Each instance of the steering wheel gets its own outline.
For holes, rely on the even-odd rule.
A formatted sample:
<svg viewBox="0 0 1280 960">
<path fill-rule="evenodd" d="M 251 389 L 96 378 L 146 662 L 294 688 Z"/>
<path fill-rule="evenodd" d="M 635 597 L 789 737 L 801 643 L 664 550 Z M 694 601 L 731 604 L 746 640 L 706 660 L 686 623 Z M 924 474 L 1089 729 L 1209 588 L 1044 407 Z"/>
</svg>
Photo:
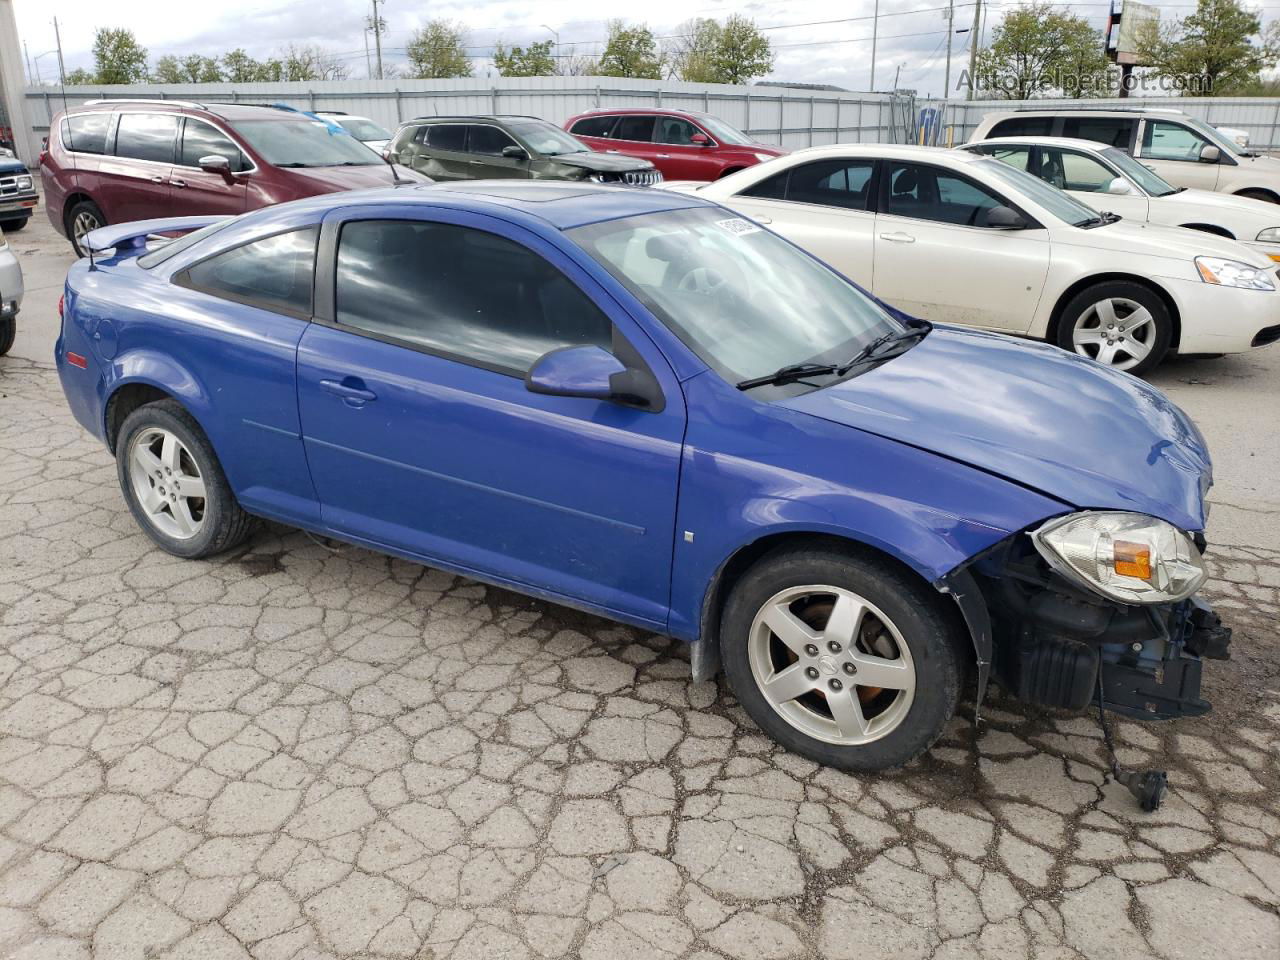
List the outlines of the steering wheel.
<svg viewBox="0 0 1280 960">
<path fill-rule="evenodd" d="M 695 267 L 687 272 L 678 282 L 677 289 L 682 292 L 694 293 L 706 296 L 712 296 L 728 285 L 728 279 L 713 269 L 706 267 Z"/>
</svg>

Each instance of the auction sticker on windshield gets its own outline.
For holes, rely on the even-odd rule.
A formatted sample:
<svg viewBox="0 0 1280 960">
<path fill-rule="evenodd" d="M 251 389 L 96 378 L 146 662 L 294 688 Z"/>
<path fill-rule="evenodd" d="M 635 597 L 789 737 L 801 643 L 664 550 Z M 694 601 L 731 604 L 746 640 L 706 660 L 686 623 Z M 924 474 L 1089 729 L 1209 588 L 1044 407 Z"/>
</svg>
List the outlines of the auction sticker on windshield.
<svg viewBox="0 0 1280 960">
<path fill-rule="evenodd" d="M 737 236 L 747 235 L 755 232 L 759 232 L 761 228 L 747 220 L 740 218 L 733 218 L 724 220 L 716 221 L 716 225 L 729 232 Z"/>
</svg>

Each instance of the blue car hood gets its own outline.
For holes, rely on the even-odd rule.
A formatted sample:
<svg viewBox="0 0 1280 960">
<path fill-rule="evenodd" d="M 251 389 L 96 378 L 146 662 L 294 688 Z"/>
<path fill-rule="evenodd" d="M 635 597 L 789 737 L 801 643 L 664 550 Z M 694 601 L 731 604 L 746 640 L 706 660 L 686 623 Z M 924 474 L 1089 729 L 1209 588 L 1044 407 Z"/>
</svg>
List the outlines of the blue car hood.
<svg viewBox="0 0 1280 960">
<path fill-rule="evenodd" d="M 1211 482 L 1211 462 L 1202 436 L 1187 416 L 1162 393 L 1139 380 L 1053 347 L 975 331 L 938 326 L 919 345 L 857 377 L 781 402 L 792 409 L 912 445 L 1002 476 L 1078 508 L 1129 510 L 1160 517 L 1187 531 L 1203 530 L 1205 520 L 1203 498 Z"/>
</svg>

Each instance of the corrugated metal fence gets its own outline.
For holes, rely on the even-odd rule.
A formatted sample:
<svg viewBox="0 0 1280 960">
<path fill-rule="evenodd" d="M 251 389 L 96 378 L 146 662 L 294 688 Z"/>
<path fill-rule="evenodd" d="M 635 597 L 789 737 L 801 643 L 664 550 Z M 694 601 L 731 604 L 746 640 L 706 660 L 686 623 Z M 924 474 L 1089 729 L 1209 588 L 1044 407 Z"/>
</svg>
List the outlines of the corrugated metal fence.
<svg viewBox="0 0 1280 960">
<path fill-rule="evenodd" d="M 1255 147 L 1280 150 L 1280 98 L 1133 98 L 1126 100 L 1051 101 L 930 101 L 879 93 L 852 93 L 765 86 L 739 86 L 597 77 L 541 77 L 443 80 L 361 80 L 251 84 L 186 84 L 28 89 L 26 96 L 32 123 L 39 136 L 46 134 L 52 114 L 94 98 L 170 98 L 207 102 L 284 103 L 307 110 L 341 110 L 370 117 L 389 128 L 416 116 L 479 113 L 528 114 L 560 123 L 576 113 L 597 108 L 660 106 L 712 113 L 760 140 L 792 148 L 841 142 L 917 142 L 922 135 L 931 142 L 963 142 L 987 111 L 1031 107 L 1123 105 L 1129 107 L 1176 107 L 1214 124 L 1247 130 Z"/>
</svg>

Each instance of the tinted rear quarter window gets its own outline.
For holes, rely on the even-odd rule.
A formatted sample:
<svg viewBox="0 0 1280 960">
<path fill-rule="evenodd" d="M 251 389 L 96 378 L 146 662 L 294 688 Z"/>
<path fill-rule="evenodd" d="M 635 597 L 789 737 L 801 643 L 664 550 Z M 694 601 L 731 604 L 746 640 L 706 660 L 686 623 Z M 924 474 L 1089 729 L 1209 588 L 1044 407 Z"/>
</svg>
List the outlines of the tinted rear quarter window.
<svg viewBox="0 0 1280 960">
<path fill-rule="evenodd" d="M 613 135 L 614 139 L 631 141 L 648 142 L 652 140 L 654 125 L 654 116 L 621 116 Z"/>
<path fill-rule="evenodd" d="M 179 284 L 213 296 L 258 307 L 262 309 L 304 317 L 311 315 L 315 252 L 318 228 L 308 228 L 277 234 L 230 249 L 206 259 L 177 274 L 174 279 Z"/>
<path fill-rule="evenodd" d="M 73 116 L 64 120 L 62 127 L 62 141 L 66 149 L 81 153 L 102 154 L 106 152 L 107 139 L 113 114 L 107 113 L 93 113 Z"/>
<path fill-rule="evenodd" d="M 574 124 L 571 131 L 575 135 L 602 138 L 607 138 L 617 118 L 613 116 L 598 116 L 581 119 Z"/>
<path fill-rule="evenodd" d="M 836 159 L 816 162 L 793 168 L 787 188 L 786 200 L 856 210 L 865 210 L 867 206 L 869 186 L 874 167 L 874 160 L 851 160 Z"/>
<path fill-rule="evenodd" d="M 998 121 L 987 134 L 988 138 L 1011 136 L 1046 136 L 1051 134 L 1054 121 L 1052 116 L 1021 116 Z"/>
<path fill-rule="evenodd" d="M 781 200 L 786 198 L 787 183 L 790 171 L 784 171 L 765 179 L 741 191 L 740 196 Z"/>
<path fill-rule="evenodd" d="M 1066 117 L 1063 121 L 1063 126 L 1061 136 L 1095 141 L 1128 150 L 1131 144 L 1136 120 L 1131 118 L 1093 117 Z"/>
<path fill-rule="evenodd" d="M 177 115 L 151 114 L 121 114 L 116 135 L 115 155 L 120 157 L 159 162 L 173 162 L 178 119 Z"/>
<path fill-rule="evenodd" d="M 432 149 L 459 152 L 465 151 L 467 128 L 465 124 L 433 124 L 427 128 L 426 144 Z"/>
<path fill-rule="evenodd" d="M 422 221 L 374 220 L 345 223 L 339 239 L 336 280 L 336 320 L 340 324 L 503 373 L 522 374 L 544 353 L 565 345 L 594 344 L 610 349 L 613 327 L 605 314 L 561 272 L 536 253 L 508 239 L 471 228 Z"/>
</svg>

